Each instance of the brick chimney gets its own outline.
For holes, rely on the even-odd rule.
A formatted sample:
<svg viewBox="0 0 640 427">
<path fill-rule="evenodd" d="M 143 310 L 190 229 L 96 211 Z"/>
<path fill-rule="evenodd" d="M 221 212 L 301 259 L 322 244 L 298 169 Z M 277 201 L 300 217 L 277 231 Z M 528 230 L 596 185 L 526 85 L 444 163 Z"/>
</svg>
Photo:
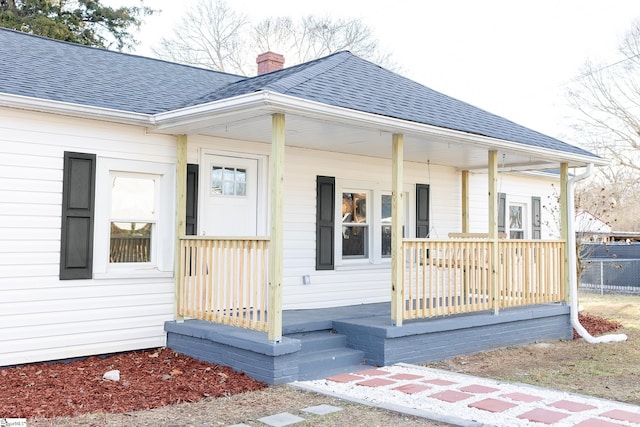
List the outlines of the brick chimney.
<svg viewBox="0 0 640 427">
<path fill-rule="evenodd" d="M 284 56 L 276 53 L 270 52 L 266 52 L 259 55 L 256 60 L 258 67 L 258 75 L 259 75 L 282 69 L 284 64 L 285 60 Z"/>
</svg>

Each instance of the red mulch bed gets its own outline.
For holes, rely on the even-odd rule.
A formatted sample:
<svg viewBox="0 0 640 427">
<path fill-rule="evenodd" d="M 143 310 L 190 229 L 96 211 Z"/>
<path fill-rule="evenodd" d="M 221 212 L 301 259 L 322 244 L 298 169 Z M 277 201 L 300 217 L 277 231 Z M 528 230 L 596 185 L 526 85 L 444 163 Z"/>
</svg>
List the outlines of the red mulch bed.
<svg viewBox="0 0 640 427">
<path fill-rule="evenodd" d="M 622 327 L 621 323 L 593 315 L 579 313 L 578 318 L 581 325 L 593 336 L 601 335 L 607 333 L 612 332 Z M 574 329 L 573 332 L 573 340 L 581 338 Z"/>
<path fill-rule="evenodd" d="M 137 410 L 154 408 L 181 402 L 195 402 L 205 398 L 231 395 L 265 388 L 266 384 L 253 379 L 243 373 L 235 372 L 230 368 L 199 361 L 165 348 L 160 349 L 118 354 L 106 357 L 93 357 L 67 363 L 41 363 L 0 369 L 0 416 L 18 418 L 69 416 L 98 412 L 121 413 Z M 120 370 L 120 381 L 103 380 L 103 374 L 109 370 Z"/>
<path fill-rule="evenodd" d="M 266 384 L 253 379 L 243 373 L 234 372 L 231 368 L 199 361 L 166 348 L 125 353 L 104 357 L 93 357 L 67 363 L 41 363 L 0 369 L 0 413 L 3 417 L 22 418 L 68 416 L 99 412 L 120 413 L 153 408 L 184 402 L 194 402 L 209 397 L 226 396 L 265 388 Z M 594 336 L 617 330 L 621 327 L 620 323 L 588 314 L 579 314 L 580 323 Z M 116 369 L 120 371 L 120 381 L 103 380 L 103 373 Z M 574 339 L 580 338 L 574 331 Z"/>
</svg>

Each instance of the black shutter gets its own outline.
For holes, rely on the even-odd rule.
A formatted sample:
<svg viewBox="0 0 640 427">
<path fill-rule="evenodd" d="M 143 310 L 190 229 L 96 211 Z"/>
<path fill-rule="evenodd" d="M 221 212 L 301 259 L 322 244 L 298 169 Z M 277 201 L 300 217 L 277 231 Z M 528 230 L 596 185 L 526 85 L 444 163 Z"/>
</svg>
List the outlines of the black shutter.
<svg viewBox="0 0 640 427">
<path fill-rule="evenodd" d="M 332 270 L 334 267 L 334 250 L 335 210 L 335 177 L 317 176 L 317 189 L 316 208 L 317 213 L 316 222 L 316 270 Z"/>
<path fill-rule="evenodd" d="M 429 234 L 430 228 L 429 222 L 430 190 L 429 185 L 425 184 L 416 184 L 416 238 L 427 238 Z"/>
<path fill-rule="evenodd" d="M 185 222 L 186 226 L 186 235 L 197 235 L 197 223 L 198 201 L 198 164 L 188 164 L 187 167 L 186 200 L 186 218 Z"/>
<path fill-rule="evenodd" d="M 65 152 L 64 158 L 62 206 L 61 242 L 60 261 L 60 280 L 77 279 L 92 279 L 93 247 L 93 237 L 95 190 L 96 156 L 92 154 Z"/>
<path fill-rule="evenodd" d="M 541 201 L 540 197 L 535 197 L 535 195 L 532 199 L 532 239 L 541 239 Z"/>
<path fill-rule="evenodd" d="M 506 193 L 498 193 L 498 233 L 506 233 Z"/>
</svg>

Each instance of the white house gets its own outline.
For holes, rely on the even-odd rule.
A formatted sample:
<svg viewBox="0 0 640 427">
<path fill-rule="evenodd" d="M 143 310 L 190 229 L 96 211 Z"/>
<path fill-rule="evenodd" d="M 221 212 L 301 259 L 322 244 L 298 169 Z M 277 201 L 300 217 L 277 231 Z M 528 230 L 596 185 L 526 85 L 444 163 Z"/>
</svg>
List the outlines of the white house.
<svg viewBox="0 0 640 427">
<path fill-rule="evenodd" d="M 287 336 L 287 313 L 293 310 L 340 308 L 383 303 L 385 323 L 398 331 L 409 321 L 471 311 L 482 313 L 492 325 L 508 307 L 552 306 L 561 311 L 558 337 L 568 334 L 568 311 L 561 307 L 566 293 L 562 256 L 567 239 L 547 229 L 541 202 L 549 199 L 559 184 L 565 193 L 569 168 L 602 163 L 597 156 L 435 91 L 346 52 L 248 78 L 46 39 L 0 28 L 0 347 L 0 366 L 162 346 L 167 345 L 166 321 L 174 328 L 198 318 L 212 324 L 259 334 L 268 354 L 298 341 Z M 269 52 L 260 61 L 282 59 Z M 558 174 L 530 173 L 559 168 Z M 526 260 L 520 256 L 527 251 L 538 254 Z"/>
</svg>

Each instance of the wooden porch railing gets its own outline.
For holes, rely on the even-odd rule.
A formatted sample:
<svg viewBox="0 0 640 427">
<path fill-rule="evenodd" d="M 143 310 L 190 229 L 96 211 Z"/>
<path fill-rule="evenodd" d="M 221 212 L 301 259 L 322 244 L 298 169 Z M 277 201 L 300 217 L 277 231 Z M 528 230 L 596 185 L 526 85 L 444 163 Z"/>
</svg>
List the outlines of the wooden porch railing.
<svg viewBox="0 0 640 427">
<path fill-rule="evenodd" d="M 404 288 L 403 320 L 493 309 L 493 292 L 490 285 L 491 243 L 488 239 L 459 239 L 447 240 L 403 239 L 404 268 L 403 280 Z M 521 240 L 499 240 L 499 293 L 497 301 L 499 308 L 563 301 L 564 296 L 564 269 L 563 256 L 565 243 L 561 241 Z"/>
<path fill-rule="evenodd" d="M 261 331 L 267 331 L 267 294 L 269 237 L 232 237 L 218 238 L 194 236 L 180 238 L 180 265 L 178 314 L 187 317 L 194 318 Z"/>
</svg>

